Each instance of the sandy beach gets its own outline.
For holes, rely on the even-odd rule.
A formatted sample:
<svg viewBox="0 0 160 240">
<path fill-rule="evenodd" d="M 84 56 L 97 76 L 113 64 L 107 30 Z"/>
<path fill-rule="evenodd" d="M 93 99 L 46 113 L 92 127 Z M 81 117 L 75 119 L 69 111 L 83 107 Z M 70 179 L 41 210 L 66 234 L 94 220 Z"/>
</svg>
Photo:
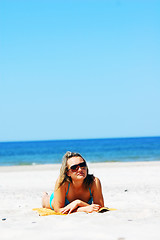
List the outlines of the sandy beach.
<svg viewBox="0 0 160 240">
<path fill-rule="evenodd" d="M 0 235 L 2 240 L 17 239 L 15 240 L 36 239 L 90 239 L 121 240 L 160 240 L 160 234 L 159 228 L 160 222 L 160 162 L 144 162 L 126 163 L 115 162 L 111 163 L 103 163 L 89 164 L 89 172 L 100 178 L 102 185 L 103 193 L 106 207 L 115 208 L 118 210 L 104 213 L 94 213 L 90 214 L 82 213 L 75 213 L 65 216 L 59 216 L 55 215 L 42 217 L 31 209 L 41 207 L 41 196 L 44 191 L 51 193 L 54 188 L 54 184 L 59 174 L 60 165 L 42 165 L 24 166 L 0 167 Z"/>
</svg>

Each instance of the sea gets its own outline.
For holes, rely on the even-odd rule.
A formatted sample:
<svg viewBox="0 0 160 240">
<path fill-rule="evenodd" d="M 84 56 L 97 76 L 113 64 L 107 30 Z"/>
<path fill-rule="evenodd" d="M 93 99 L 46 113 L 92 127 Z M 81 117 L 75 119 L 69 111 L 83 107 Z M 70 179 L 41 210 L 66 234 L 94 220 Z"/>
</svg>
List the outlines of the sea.
<svg viewBox="0 0 160 240">
<path fill-rule="evenodd" d="M 61 163 L 63 155 L 68 151 L 80 153 L 86 160 L 87 162 L 91 162 L 95 163 L 100 162 L 128 162 L 151 161 L 160 161 L 160 137 L 138 137 L 136 138 L 114 138 L 92 139 L 68 140 L 60 140 L 38 141 L 4 142 L 0 142 L 0 166 L 30 165 L 41 164 L 54 164 Z"/>
</svg>

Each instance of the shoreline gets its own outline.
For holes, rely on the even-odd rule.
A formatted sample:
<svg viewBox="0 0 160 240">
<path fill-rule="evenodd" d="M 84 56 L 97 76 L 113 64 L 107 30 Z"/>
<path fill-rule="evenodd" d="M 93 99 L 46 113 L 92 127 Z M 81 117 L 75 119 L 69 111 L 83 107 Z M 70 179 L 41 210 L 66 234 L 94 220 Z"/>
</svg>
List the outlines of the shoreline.
<svg viewBox="0 0 160 240">
<path fill-rule="evenodd" d="M 53 191 L 55 182 L 59 174 L 59 169 L 61 164 L 15 166 L 0 166 L 0 219 L 1 237 L 5 240 L 12 240 L 13 238 L 27 240 L 30 238 L 37 238 L 40 240 L 47 238 L 47 240 L 54 239 L 65 239 L 69 240 L 76 236 L 79 239 L 90 239 L 117 240 L 121 239 L 130 240 L 148 240 L 152 239 L 156 240 L 160 239 L 159 225 L 160 219 L 160 173 L 160 162 L 157 161 L 153 162 L 118 162 L 96 163 L 88 163 L 90 173 L 92 173 L 101 180 L 105 206 L 118 209 L 116 211 L 112 211 L 101 214 L 97 213 L 88 214 L 84 213 L 75 213 L 65 216 L 56 216 L 56 215 L 41 217 L 31 209 L 41 207 L 41 197 L 44 190 L 50 194 Z M 78 233 L 82 229 L 81 234 Z"/>
<path fill-rule="evenodd" d="M 40 164 L 24 165 L 20 165 L 4 166 L 0 166 L 0 172 L 20 171 L 31 171 L 36 170 L 34 171 L 42 170 L 46 170 L 46 171 L 51 169 L 55 170 L 60 169 L 61 165 L 61 163 L 57 164 Z M 158 166 L 160 165 L 160 161 L 146 161 L 128 162 L 120 162 L 116 161 L 118 162 L 98 162 L 90 163 L 92 162 L 87 162 L 88 167 L 100 167 L 121 166 L 150 166 Z"/>
</svg>

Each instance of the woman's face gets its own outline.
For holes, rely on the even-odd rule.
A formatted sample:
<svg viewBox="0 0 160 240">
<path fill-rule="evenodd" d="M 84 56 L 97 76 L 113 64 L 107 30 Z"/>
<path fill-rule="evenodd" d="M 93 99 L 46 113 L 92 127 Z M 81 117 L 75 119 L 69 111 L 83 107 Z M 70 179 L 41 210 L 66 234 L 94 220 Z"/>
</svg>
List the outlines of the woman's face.
<svg viewBox="0 0 160 240">
<path fill-rule="evenodd" d="M 67 162 L 68 170 L 67 174 L 73 179 L 71 180 L 81 180 L 86 178 L 87 174 L 87 167 L 85 161 L 80 157 L 72 157 L 70 158 L 69 158 Z"/>
</svg>

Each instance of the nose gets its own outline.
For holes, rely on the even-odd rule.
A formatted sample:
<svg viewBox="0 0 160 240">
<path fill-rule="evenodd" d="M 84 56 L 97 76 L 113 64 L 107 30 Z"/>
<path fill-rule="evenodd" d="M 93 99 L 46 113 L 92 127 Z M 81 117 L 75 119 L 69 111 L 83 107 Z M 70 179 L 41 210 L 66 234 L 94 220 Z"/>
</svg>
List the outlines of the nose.
<svg viewBox="0 0 160 240">
<path fill-rule="evenodd" d="M 83 168 L 85 167 L 78 166 L 78 170 L 77 168 L 78 172 L 80 169 L 80 171 L 85 169 Z"/>
<path fill-rule="evenodd" d="M 82 169 L 81 168 L 80 166 L 77 166 L 77 169 L 78 171 Z"/>
</svg>

